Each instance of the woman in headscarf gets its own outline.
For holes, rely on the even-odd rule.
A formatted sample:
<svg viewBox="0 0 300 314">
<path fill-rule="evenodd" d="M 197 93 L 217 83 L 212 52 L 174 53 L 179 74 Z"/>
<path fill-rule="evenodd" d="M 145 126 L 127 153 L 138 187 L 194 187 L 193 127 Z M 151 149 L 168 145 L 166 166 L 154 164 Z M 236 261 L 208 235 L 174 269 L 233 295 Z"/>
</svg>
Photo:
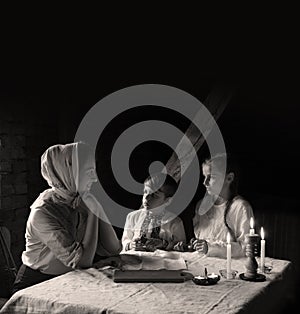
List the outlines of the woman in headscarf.
<svg viewBox="0 0 300 314">
<path fill-rule="evenodd" d="M 73 143 L 64 145 L 55 145 L 47 149 L 41 158 L 41 172 L 51 188 L 44 191 L 32 205 L 26 228 L 26 248 L 22 255 L 22 265 L 19 270 L 14 284 L 13 293 L 19 290 L 67 272 L 76 268 L 87 268 L 92 266 L 95 254 L 105 258 L 118 255 L 121 250 L 121 243 L 98 201 L 90 192 L 91 186 L 97 179 L 94 156 L 89 146 L 83 143 Z M 106 265 L 104 258 L 101 265 Z M 108 258 L 107 265 L 112 261 Z"/>
</svg>

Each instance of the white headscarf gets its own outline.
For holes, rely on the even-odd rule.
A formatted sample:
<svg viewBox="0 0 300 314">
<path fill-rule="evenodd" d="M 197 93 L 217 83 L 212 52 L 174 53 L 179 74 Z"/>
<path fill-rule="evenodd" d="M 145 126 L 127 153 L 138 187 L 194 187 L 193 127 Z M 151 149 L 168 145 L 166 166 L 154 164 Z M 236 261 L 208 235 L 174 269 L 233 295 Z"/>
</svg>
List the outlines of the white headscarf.
<svg viewBox="0 0 300 314">
<path fill-rule="evenodd" d="M 48 189 L 43 192 L 32 205 L 31 207 L 38 207 L 43 205 L 50 198 L 55 202 L 63 203 L 73 208 L 77 207 L 80 201 L 80 196 L 77 190 L 79 169 L 78 156 L 78 143 L 71 143 L 64 145 L 59 144 L 49 147 L 44 153 L 41 158 L 41 174 L 47 182 L 51 189 Z"/>
<path fill-rule="evenodd" d="M 78 207 L 82 200 L 89 209 L 99 218 L 105 222 L 110 223 L 101 205 L 95 197 L 88 190 L 80 195 L 78 192 L 79 172 L 79 167 L 78 146 L 81 144 L 77 142 L 64 145 L 60 144 L 49 147 L 44 153 L 41 158 L 41 172 L 43 177 L 51 188 L 43 191 L 31 206 L 31 208 L 35 208 L 43 206 L 47 201 L 51 200 L 55 203 L 62 203 L 74 209 Z"/>
</svg>

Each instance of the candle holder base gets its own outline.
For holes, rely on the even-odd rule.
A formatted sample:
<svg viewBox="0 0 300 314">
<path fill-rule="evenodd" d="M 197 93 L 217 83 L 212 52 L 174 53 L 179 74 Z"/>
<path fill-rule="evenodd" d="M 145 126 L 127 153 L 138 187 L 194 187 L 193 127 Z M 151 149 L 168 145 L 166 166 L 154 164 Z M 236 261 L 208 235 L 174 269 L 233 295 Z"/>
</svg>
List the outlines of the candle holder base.
<svg viewBox="0 0 300 314">
<path fill-rule="evenodd" d="M 198 276 L 197 278 L 197 276 L 192 279 L 193 282 L 197 285 L 202 285 L 206 286 L 209 285 L 213 285 L 217 283 L 220 279 L 220 277 L 218 274 L 217 277 L 213 278 L 206 277 L 208 278 Z"/>
<path fill-rule="evenodd" d="M 246 277 L 244 273 L 243 273 L 239 275 L 240 279 L 247 281 L 258 282 L 262 282 L 266 280 L 266 276 L 262 274 L 256 274 L 256 276 L 252 278 Z"/>
</svg>

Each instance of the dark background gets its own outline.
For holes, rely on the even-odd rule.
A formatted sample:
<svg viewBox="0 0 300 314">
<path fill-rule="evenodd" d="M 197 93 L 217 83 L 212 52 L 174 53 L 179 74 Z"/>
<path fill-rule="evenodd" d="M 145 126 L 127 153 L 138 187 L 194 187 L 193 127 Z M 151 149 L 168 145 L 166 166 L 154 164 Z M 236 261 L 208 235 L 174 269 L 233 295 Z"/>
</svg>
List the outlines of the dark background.
<svg viewBox="0 0 300 314">
<path fill-rule="evenodd" d="M 104 97 L 117 90 L 133 85 L 150 83 L 170 85 L 186 91 L 203 102 L 216 82 L 233 83 L 236 87 L 236 91 L 218 122 L 227 150 L 237 156 L 242 168 L 242 175 L 240 193 L 254 203 L 257 199 L 270 197 L 270 203 L 266 202 L 262 211 L 271 214 L 279 211 L 283 216 L 286 212 L 297 215 L 297 206 L 280 207 L 282 202 L 286 204 L 299 200 L 298 187 L 300 149 L 299 148 L 298 115 L 299 97 L 297 89 L 299 82 L 292 68 L 265 68 L 246 64 L 245 70 L 232 67 L 231 71 L 223 69 L 213 71 L 203 70 L 196 63 L 183 68 L 170 62 L 150 69 L 150 65 L 140 69 L 127 64 L 119 66 L 112 61 L 108 64 L 102 62 L 73 64 L 71 58 L 50 60 L 28 59 L 26 63 L 11 63 L 11 69 L 1 76 L 2 118 L 9 117 L 12 122 L 23 119 L 29 126 L 38 123 L 47 128 L 30 132 L 31 136 L 41 143 L 34 154 L 40 156 L 49 145 L 72 142 L 79 123 L 91 107 Z M 184 132 L 190 122 L 167 110 L 151 108 L 140 110 L 132 110 L 119 116 L 106 128 L 99 141 L 97 167 L 100 179 L 109 194 L 126 206 L 138 208 L 141 196 L 132 195 L 119 188 L 109 169 L 110 151 L 115 140 L 123 130 L 137 122 L 149 119 L 161 119 L 177 126 Z M 131 168 L 133 176 L 142 183 L 147 174 L 147 169 L 151 161 L 159 159 L 166 162 L 172 153 L 165 145 L 152 142 L 140 145 L 134 151 L 131 158 Z M 208 154 L 205 146 L 199 152 L 200 161 Z M 36 160 L 34 176 L 41 176 L 36 171 L 40 161 Z M 199 184 L 199 198 L 203 192 L 202 184 Z M 29 203 L 34 199 L 36 195 L 31 195 Z"/>
</svg>

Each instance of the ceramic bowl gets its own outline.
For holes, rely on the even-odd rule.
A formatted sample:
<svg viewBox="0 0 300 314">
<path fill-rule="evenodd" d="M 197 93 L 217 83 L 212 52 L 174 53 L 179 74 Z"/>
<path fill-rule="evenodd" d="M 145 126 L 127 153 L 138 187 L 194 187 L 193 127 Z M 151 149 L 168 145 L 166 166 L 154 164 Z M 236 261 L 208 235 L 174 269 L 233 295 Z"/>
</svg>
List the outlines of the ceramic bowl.
<svg viewBox="0 0 300 314">
<path fill-rule="evenodd" d="M 220 275 L 224 278 L 227 279 L 227 270 L 225 269 L 223 269 L 219 271 Z M 235 278 L 238 273 L 238 271 L 236 270 L 232 270 L 231 273 L 231 275 L 229 279 L 235 279 Z"/>
<path fill-rule="evenodd" d="M 264 269 L 263 273 L 270 274 L 273 268 L 273 266 L 271 265 L 264 265 Z M 258 269 L 259 272 L 261 272 L 260 266 Z"/>
</svg>

